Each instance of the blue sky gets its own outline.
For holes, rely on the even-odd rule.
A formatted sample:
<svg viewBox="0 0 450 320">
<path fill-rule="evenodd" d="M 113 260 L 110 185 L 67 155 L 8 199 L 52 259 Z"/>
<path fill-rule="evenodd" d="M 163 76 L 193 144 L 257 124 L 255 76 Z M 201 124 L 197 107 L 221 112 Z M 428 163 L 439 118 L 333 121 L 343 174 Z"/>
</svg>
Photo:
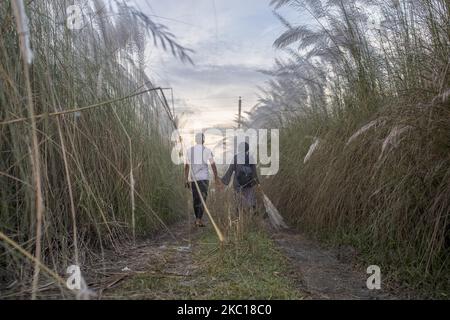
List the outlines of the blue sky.
<svg viewBox="0 0 450 320">
<path fill-rule="evenodd" d="M 238 97 L 242 96 L 244 110 L 250 110 L 257 102 L 258 86 L 263 85 L 267 77 L 257 71 L 261 69 L 267 69 L 271 67 L 275 57 L 283 53 L 275 50 L 272 45 L 277 36 L 283 31 L 283 27 L 273 13 L 268 0 L 134 0 L 137 7 L 149 15 L 156 21 L 167 25 L 181 44 L 196 51 L 192 56 L 195 66 L 183 64 L 169 54 L 149 46 L 147 57 L 147 73 L 158 85 L 173 87 L 177 114 L 184 113 L 182 124 L 185 128 L 201 128 L 225 125 L 232 126 L 237 110 Z"/>
</svg>

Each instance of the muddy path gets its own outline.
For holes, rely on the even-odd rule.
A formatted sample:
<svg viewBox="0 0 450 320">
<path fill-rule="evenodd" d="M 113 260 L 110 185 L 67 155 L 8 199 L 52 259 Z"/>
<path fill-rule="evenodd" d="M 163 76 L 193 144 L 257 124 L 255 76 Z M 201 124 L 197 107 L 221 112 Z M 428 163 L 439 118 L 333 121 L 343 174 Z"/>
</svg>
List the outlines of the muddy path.
<svg viewBox="0 0 450 320">
<path fill-rule="evenodd" d="M 360 266 L 353 265 L 355 254 L 351 248 L 347 247 L 336 250 L 329 249 L 321 247 L 318 243 L 295 231 L 289 230 L 273 233 L 271 237 L 278 247 L 285 255 L 288 259 L 292 271 L 292 275 L 301 290 L 306 293 L 308 299 L 332 299 L 343 300 L 354 299 L 358 300 L 379 299 L 394 299 L 394 296 L 384 290 L 369 290 L 366 285 L 367 276 L 366 269 Z"/>
</svg>

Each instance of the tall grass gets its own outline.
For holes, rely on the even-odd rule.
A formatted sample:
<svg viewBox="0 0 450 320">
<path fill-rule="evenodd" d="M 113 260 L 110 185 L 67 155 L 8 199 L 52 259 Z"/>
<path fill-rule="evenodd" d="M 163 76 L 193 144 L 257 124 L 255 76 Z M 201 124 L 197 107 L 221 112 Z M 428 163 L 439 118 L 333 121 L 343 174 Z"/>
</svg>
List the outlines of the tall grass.
<svg viewBox="0 0 450 320">
<path fill-rule="evenodd" d="M 66 10 L 72 1 L 35 1 L 27 3 L 26 12 L 29 18 L 31 43 L 34 58 L 29 66 L 22 61 L 19 43 L 20 34 L 15 26 L 12 5 L 22 1 L 5 1 L 0 7 L 0 152 L 0 230 L 5 241 L 0 241 L 0 295 L 10 291 L 28 294 L 33 274 L 33 260 L 38 268 L 42 263 L 57 274 L 63 274 L 68 265 L 79 263 L 82 268 L 100 257 L 105 248 L 114 248 L 117 243 L 167 228 L 166 224 L 178 218 L 185 208 L 185 193 L 181 187 L 182 172 L 172 164 L 170 156 L 172 120 L 164 100 L 144 71 L 146 42 L 149 36 L 155 43 L 169 49 L 183 61 L 190 61 L 189 50 L 179 45 L 165 27 L 155 23 L 142 13 L 121 1 L 104 3 L 100 0 L 87 2 L 84 8 L 84 27 L 78 30 L 68 28 Z M 35 271 L 34 295 L 38 294 L 40 286 L 48 282 L 49 272 Z M 69 111 L 93 105 L 101 106 L 77 112 Z M 26 109 L 31 103 L 34 110 Z M 30 85 L 27 91 L 27 76 Z"/>
<path fill-rule="evenodd" d="M 289 57 L 276 63 L 275 70 L 266 72 L 274 77 L 266 87 L 260 102 L 249 118 L 248 125 L 282 126 L 280 172 L 266 183 L 270 196 L 297 227 L 337 244 L 351 244 L 357 247 L 367 263 L 380 265 L 387 278 L 397 279 L 404 285 L 437 297 L 449 297 L 449 287 L 450 137 L 449 65 L 450 61 L 450 6 L 446 0 L 359 1 L 330 1 L 272 0 L 275 10 L 284 6 L 308 15 L 313 23 L 295 25 L 279 16 L 287 30 L 275 41 L 275 46 L 285 49 Z M 314 141 L 319 141 L 317 148 L 305 158 Z"/>
</svg>

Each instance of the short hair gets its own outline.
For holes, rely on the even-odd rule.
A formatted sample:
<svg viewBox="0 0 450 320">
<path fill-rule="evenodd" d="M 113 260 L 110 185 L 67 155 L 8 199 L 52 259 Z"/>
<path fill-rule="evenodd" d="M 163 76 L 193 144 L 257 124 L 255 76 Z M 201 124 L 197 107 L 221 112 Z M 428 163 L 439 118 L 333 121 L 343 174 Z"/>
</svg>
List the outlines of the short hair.
<svg viewBox="0 0 450 320">
<path fill-rule="evenodd" d="M 237 149 L 241 152 L 245 152 L 245 153 L 249 152 L 249 144 L 246 142 L 242 142 L 241 144 L 240 142 L 239 149 Z"/>
<path fill-rule="evenodd" d="M 205 140 L 205 135 L 202 133 L 197 133 L 195 136 L 195 142 L 198 144 L 203 144 Z"/>
</svg>

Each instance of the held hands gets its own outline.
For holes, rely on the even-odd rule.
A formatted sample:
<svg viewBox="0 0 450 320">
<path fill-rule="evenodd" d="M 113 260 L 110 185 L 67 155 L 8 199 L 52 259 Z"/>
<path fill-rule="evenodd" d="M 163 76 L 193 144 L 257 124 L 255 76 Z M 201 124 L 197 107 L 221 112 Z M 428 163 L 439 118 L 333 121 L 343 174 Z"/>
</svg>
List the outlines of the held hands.
<svg viewBox="0 0 450 320">
<path fill-rule="evenodd" d="M 223 191 L 224 189 L 224 185 L 220 179 L 220 178 L 216 177 L 218 178 L 215 178 L 215 184 L 216 188 L 220 191 Z M 190 189 L 191 189 L 191 183 L 187 180 L 185 180 L 185 188 Z"/>
</svg>

